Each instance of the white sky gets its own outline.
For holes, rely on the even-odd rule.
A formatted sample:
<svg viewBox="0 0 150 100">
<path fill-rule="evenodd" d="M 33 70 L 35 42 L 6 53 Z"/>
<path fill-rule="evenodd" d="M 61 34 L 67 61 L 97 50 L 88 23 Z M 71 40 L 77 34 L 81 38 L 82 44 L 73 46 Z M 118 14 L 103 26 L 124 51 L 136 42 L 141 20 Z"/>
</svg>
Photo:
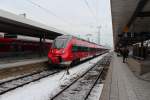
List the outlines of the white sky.
<svg viewBox="0 0 150 100">
<path fill-rule="evenodd" d="M 87 6 L 85 0 L 1 0 L 0 3 L 0 9 L 6 10 L 10 12 L 14 13 L 18 15 L 24 13 L 28 14 L 27 15 L 27 18 L 40 22 L 49 26 L 54 27 L 67 32 L 73 35 L 79 36 L 85 39 L 87 39 L 86 33 L 87 34 L 92 34 L 92 36 L 90 36 L 90 40 L 96 42 L 98 42 L 97 41 L 98 26 L 101 26 L 101 43 L 103 44 L 107 44 L 112 46 L 113 42 L 112 41 L 112 29 L 111 18 L 110 1 L 108 0 L 87 0 L 88 3 L 90 7 L 90 10 Z M 33 4 L 30 2 L 33 2 L 41 6 L 39 7 Z M 45 8 L 49 10 L 44 10 L 40 8 L 40 7 L 44 7 Z M 52 15 L 50 12 L 54 13 L 57 16 Z"/>
</svg>

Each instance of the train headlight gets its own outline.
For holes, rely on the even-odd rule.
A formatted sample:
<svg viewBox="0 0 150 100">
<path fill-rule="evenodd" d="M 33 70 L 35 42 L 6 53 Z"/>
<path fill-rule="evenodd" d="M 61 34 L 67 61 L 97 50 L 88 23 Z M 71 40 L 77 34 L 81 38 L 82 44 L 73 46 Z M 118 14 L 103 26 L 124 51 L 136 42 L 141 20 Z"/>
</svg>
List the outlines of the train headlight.
<svg viewBox="0 0 150 100">
<path fill-rule="evenodd" d="M 65 53 L 64 49 L 63 51 L 62 49 L 62 53 Z"/>
</svg>

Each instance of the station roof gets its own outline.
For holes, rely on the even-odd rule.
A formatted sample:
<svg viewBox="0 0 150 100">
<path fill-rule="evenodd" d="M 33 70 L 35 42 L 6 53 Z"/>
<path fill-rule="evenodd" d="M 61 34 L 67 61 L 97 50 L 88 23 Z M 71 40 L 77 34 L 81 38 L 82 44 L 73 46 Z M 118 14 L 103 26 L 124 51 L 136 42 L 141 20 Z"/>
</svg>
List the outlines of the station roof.
<svg viewBox="0 0 150 100">
<path fill-rule="evenodd" d="M 123 34 L 123 32 L 137 32 L 135 33 L 142 32 L 150 32 L 150 0 L 111 0 L 111 5 L 112 17 L 113 33 L 114 41 L 114 45 L 116 45 L 119 41 L 118 33 L 119 34 Z"/>
<path fill-rule="evenodd" d="M 3 32 L 9 33 L 12 34 L 24 35 L 28 36 L 39 37 L 44 37 L 48 39 L 52 39 L 56 38 L 56 37 L 66 33 L 55 28 L 47 26 L 42 24 L 28 19 L 21 16 L 17 15 L 1 10 L 0 11 L 0 31 Z"/>
</svg>

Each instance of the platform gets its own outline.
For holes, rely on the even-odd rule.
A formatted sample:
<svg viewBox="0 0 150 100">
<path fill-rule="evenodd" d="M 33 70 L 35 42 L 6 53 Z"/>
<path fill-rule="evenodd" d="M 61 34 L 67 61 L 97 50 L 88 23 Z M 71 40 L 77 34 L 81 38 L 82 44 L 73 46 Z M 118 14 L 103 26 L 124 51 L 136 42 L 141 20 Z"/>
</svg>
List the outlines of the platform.
<svg viewBox="0 0 150 100">
<path fill-rule="evenodd" d="M 21 66 L 29 64 L 39 63 L 48 61 L 49 60 L 45 57 L 41 57 L 43 58 L 38 58 L 30 59 L 32 58 L 28 59 L 22 59 L 18 60 L 20 59 L 15 59 L 7 61 L 6 60 L 4 61 L 2 62 L 4 63 L 0 62 L 0 70 L 5 68 L 9 68 Z"/>
<path fill-rule="evenodd" d="M 142 80 L 135 76 L 126 63 L 122 63 L 122 59 L 121 57 L 117 57 L 115 53 L 113 56 L 113 57 L 107 77 L 105 83 L 101 96 L 100 100 L 149 100 L 150 98 L 150 82 Z"/>
<path fill-rule="evenodd" d="M 47 61 L 48 61 L 47 57 L 41 57 L 39 58 L 22 59 L 18 60 L 20 59 L 14 59 L 6 61 L 6 60 L 2 63 L 1 61 L 0 66 L 0 80 L 3 79 L 9 78 L 11 77 L 15 77 L 21 75 L 23 75 L 39 71 L 47 69 L 46 64 L 47 66 Z"/>
<path fill-rule="evenodd" d="M 128 59 L 128 64 L 131 70 L 138 75 L 142 75 L 150 72 L 150 58 L 148 57 L 147 59 L 141 60 L 135 59 L 131 57 L 129 58 Z"/>
</svg>

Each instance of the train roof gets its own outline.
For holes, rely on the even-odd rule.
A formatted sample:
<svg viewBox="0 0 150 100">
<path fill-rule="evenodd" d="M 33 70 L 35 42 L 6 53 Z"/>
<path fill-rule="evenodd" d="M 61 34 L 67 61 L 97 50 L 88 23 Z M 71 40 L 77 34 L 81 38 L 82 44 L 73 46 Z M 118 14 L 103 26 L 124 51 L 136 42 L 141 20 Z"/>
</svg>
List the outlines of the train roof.
<svg viewBox="0 0 150 100">
<path fill-rule="evenodd" d="M 84 39 L 79 38 L 75 36 L 69 35 L 63 35 L 56 37 L 59 38 L 63 38 L 61 37 L 68 38 L 76 38 L 80 40 L 85 41 L 89 43 L 91 43 L 101 47 L 102 48 L 106 48 L 104 46 L 97 44 L 93 42 L 88 41 Z"/>
<path fill-rule="evenodd" d="M 58 38 L 72 38 L 74 36 L 70 35 L 62 35 L 60 36 L 56 37 Z"/>
</svg>

